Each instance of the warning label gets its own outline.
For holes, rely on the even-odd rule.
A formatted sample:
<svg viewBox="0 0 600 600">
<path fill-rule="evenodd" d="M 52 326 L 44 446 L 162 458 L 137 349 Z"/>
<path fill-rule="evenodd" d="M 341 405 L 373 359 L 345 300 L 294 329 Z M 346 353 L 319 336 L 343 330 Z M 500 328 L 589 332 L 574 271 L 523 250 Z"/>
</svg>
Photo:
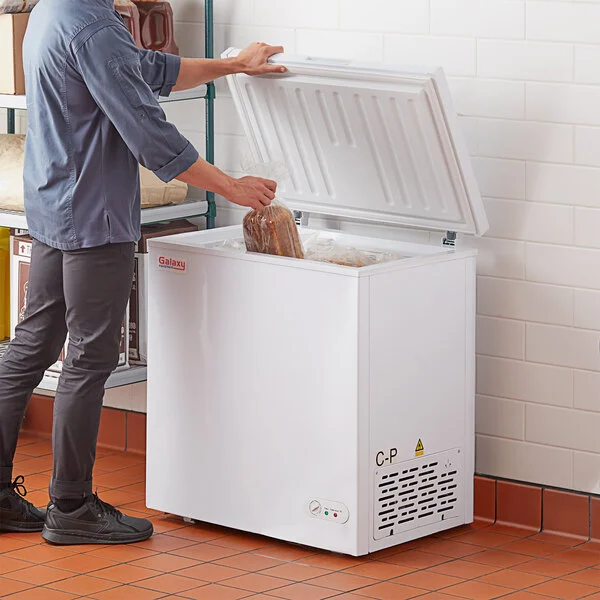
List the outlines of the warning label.
<svg viewBox="0 0 600 600">
<path fill-rule="evenodd" d="M 416 446 L 415 451 L 415 456 L 422 456 L 424 453 L 424 447 L 422 442 L 421 439 L 419 439 Z"/>
</svg>

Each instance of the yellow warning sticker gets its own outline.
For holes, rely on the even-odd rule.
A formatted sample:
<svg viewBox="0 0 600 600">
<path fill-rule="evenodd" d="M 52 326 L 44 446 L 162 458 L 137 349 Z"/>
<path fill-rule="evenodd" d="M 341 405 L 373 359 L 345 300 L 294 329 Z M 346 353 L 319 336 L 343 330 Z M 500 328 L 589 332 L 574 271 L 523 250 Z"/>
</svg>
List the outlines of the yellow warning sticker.
<svg viewBox="0 0 600 600">
<path fill-rule="evenodd" d="M 422 442 L 421 439 L 419 439 L 415 449 L 415 456 L 422 456 L 424 453 L 424 447 Z"/>
</svg>

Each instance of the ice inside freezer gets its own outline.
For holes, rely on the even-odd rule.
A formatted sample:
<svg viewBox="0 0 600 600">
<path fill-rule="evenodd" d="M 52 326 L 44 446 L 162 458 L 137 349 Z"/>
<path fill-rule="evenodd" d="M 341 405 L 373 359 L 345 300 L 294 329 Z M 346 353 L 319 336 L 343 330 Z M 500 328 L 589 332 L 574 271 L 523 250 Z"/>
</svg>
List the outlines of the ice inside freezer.
<svg viewBox="0 0 600 600">
<path fill-rule="evenodd" d="M 320 232 L 301 233 L 300 239 L 304 252 L 304 260 L 331 263 L 349 267 L 360 268 L 397 260 L 408 258 L 408 256 L 388 251 L 366 248 L 360 248 L 344 244 Z M 233 251 L 243 253 L 247 252 L 244 238 L 239 237 L 211 244 L 210 248 Z"/>
</svg>

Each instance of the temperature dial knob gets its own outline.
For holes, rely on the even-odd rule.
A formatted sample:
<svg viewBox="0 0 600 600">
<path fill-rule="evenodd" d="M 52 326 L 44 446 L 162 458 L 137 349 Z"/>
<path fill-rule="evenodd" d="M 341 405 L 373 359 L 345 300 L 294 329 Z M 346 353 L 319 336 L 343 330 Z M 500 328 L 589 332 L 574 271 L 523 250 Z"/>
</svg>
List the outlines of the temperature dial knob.
<svg viewBox="0 0 600 600">
<path fill-rule="evenodd" d="M 309 506 L 309 511 L 310 509 L 311 514 L 315 515 L 315 516 L 320 514 L 322 509 L 321 504 L 317 501 L 312 501 Z"/>
</svg>

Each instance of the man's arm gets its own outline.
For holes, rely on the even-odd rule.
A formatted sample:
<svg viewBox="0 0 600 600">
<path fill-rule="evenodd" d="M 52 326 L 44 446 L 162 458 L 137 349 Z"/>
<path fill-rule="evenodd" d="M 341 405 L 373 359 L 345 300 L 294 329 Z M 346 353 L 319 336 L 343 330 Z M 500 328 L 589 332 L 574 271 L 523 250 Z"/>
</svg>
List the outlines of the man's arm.
<svg viewBox="0 0 600 600">
<path fill-rule="evenodd" d="M 271 73 L 283 73 L 287 71 L 283 65 L 269 64 L 268 59 L 275 54 L 284 52 L 282 46 L 272 46 L 262 43 L 253 43 L 235 57 L 224 59 L 199 59 L 182 58 L 174 91 L 190 89 L 230 74 L 243 73 L 250 75 L 257 75 Z"/>
<path fill-rule="evenodd" d="M 138 162 L 166 182 L 176 178 L 198 187 L 218 193 L 234 203 L 259 209 L 270 203 L 276 190 L 276 182 L 252 177 L 234 179 L 199 157 L 198 153 L 185 137 L 181 135 L 175 126 L 167 122 L 163 111 L 142 73 L 139 53 L 126 29 L 118 25 L 110 25 L 88 36 L 84 33 L 72 43 L 75 65 L 94 100 L 115 127 Z"/>
</svg>

